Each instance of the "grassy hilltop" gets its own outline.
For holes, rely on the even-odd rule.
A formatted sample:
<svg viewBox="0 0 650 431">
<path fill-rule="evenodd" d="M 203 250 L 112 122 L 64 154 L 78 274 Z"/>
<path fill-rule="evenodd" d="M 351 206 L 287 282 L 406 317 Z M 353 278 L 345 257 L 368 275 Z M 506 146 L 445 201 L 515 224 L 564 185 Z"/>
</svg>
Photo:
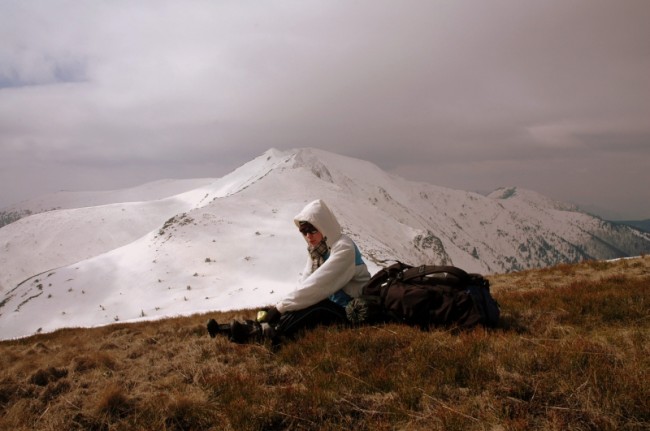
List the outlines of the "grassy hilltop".
<svg viewBox="0 0 650 431">
<path fill-rule="evenodd" d="M 650 429 L 650 256 L 615 262 L 591 262 L 489 277 L 502 308 L 502 323 L 496 330 L 477 329 L 460 333 L 439 328 L 426 332 L 400 325 L 318 329 L 276 350 L 267 345 L 235 345 L 222 338 L 210 339 L 205 332 L 205 315 L 87 329 L 66 329 L 18 340 L 0 342 L 0 429 L 29 430 L 83 429 L 88 430 L 274 430 L 290 429 L 325 430 L 641 430 Z M 254 315 L 251 311 L 214 314 L 221 321 Z"/>
</svg>

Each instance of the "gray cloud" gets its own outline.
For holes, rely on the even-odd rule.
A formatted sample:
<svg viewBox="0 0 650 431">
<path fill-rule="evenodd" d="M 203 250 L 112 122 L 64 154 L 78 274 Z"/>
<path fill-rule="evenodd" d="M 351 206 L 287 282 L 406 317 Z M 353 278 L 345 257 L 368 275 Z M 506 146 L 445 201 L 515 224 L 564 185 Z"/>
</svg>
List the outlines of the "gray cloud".
<svg viewBox="0 0 650 431">
<path fill-rule="evenodd" d="M 161 178 L 220 176 L 271 147 L 284 148 L 310 146 L 366 159 L 407 178 L 468 190 L 486 190 L 505 185 L 521 185 L 559 199 L 602 207 L 625 218 L 650 217 L 647 167 L 650 163 L 650 28 L 650 7 L 645 0 L 602 1 L 598 0 L 523 2 L 509 0 L 308 2 L 292 1 L 253 3 L 233 1 L 134 1 L 90 2 L 34 1 L 0 3 L 0 207 L 37 194 L 63 189 L 116 188 Z"/>
</svg>

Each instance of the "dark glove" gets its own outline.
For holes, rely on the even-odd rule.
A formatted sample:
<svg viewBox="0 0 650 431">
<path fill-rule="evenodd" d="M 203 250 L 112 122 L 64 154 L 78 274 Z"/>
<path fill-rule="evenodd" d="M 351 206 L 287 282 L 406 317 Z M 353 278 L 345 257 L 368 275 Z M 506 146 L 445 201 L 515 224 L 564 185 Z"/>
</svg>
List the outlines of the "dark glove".
<svg viewBox="0 0 650 431">
<path fill-rule="evenodd" d="M 257 320 L 261 323 L 266 323 L 273 324 L 279 321 L 281 314 L 276 307 L 272 307 L 265 310 L 261 310 L 258 314 Z"/>
</svg>

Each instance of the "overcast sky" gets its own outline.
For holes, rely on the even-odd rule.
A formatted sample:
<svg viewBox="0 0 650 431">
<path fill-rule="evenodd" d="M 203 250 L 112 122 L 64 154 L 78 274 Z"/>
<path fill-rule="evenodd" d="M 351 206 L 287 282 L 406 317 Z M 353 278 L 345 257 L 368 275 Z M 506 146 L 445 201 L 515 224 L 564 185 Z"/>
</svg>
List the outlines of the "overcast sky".
<svg viewBox="0 0 650 431">
<path fill-rule="evenodd" d="M 61 190 L 117 189 L 163 178 L 219 177 L 271 148 L 314 147 L 368 160 L 405 178 L 463 190 L 488 191 L 501 186 L 521 186 L 554 198 L 599 209 L 603 217 L 637 219 L 650 217 L 650 0 L 554 0 L 292 1 L 124 1 L 0 0 L 0 209 L 25 198 Z"/>
</svg>

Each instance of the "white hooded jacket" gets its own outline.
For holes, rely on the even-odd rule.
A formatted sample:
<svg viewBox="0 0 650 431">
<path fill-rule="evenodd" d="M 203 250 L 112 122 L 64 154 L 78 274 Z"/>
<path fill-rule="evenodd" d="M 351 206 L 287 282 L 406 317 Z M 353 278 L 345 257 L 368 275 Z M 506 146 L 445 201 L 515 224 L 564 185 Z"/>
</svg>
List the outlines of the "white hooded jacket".
<svg viewBox="0 0 650 431">
<path fill-rule="evenodd" d="M 294 223 L 299 227 L 299 222 L 304 221 L 311 223 L 324 237 L 329 249 L 329 255 L 321 266 L 312 272 L 312 260 L 308 257 L 308 261 L 296 290 L 288 295 L 276 304 L 276 308 L 281 313 L 303 309 L 321 301 L 341 290 L 351 297 L 356 299 L 361 293 L 362 287 L 367 283 L 370 277 L 367 267 L 360 258 L 360 254 L 354 242 L 341 232 L 341 227 L 334 215 L 322 200 L 317 200 L 306 205 L 303 209 L 294 219 Z"/>
</svg>

